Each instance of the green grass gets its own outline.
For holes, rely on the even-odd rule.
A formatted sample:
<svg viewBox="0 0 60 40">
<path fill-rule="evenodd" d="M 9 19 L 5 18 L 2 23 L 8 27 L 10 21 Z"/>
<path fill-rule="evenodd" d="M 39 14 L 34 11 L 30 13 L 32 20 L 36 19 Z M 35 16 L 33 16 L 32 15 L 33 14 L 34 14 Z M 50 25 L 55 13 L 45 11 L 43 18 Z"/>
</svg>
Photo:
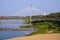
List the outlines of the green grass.
<svg viewBox="0 0 60 40">
<path fill-rule="evenodd" d="M 32 26 L 31 27 L 36 29 L 37 28 L 39 29 L 35 32 L 33 32 L 30 34 L 28 35 L 40 34 L 45 34 L 49 32 L 49 31 L 53 31 L 53 33 L 60 33 L 60 26 L 57 24 L 50 22 L 35 22 L 37 23 L 32 23 Z M 30 28 L 30 26 L 29 26 L 25 26 L 23 27 Z"/>
<path fill-rule="evenodd" d="M 33 23 L 33 26 L 31 27 L 37 28 L 39 29 L 35 32 L 33 32 L 30 34 L 28 35 L 40 34 L 45 34 L 49 31 L 53 31 L 53 33 L 60 33 L 60 26 L 57 24 L 49 22 L 42 22 L 38 23 Z M 59 28 L 58 29 L 58 27 L 59 27 Z"/>
</svg>

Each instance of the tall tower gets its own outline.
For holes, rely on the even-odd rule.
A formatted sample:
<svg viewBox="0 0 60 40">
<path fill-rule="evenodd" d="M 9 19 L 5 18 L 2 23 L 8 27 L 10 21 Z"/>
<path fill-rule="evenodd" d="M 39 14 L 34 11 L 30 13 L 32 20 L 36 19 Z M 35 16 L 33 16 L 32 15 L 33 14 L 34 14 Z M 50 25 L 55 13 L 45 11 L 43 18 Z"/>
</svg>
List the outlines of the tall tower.
<svg viewBox="0 0 60 40">
<path fill-rule="evenodd" d="M 30 5 L 30 21 L 29 25 L 32 26 L 31 22 L 32 20 L 32 5 Z"/>
</svg>

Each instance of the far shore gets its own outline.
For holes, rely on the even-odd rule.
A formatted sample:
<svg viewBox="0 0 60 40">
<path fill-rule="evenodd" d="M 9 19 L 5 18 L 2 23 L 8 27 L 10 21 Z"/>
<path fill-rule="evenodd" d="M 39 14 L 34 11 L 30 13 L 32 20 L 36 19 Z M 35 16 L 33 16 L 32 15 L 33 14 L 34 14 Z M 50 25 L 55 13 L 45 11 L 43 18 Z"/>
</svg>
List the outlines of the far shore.
<svg viewBox="0 0 60 40">
<path fill-rule="evenodd" d="M 7 39 L 8 40 L 60 40 L 60 33 L 58 34 L 38 34 L 30 36 L 26 36 L 13 38 Z"/>
</svg>

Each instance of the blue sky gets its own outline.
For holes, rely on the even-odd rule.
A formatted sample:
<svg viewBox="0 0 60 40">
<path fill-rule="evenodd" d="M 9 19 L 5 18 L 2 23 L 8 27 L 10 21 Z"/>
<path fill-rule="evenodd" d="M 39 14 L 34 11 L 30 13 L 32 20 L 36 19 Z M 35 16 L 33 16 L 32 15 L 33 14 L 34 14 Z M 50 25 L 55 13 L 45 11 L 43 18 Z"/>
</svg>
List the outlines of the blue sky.
<svg viewBox="0 0 60 40">
<path fill-rule="evenodd" d="M 0 16 L 12 16 L 10 15 L 15 16 L 25 16 L 30 14 L 28 12 L 24 13 L 18 13 L 18 11 L 21 11 L 23 9 L 28 7 L 28 5 L 29 7 L 31 3 L 32 5 L 33 6 L 37 8 L 43 12 L 47 13 L 58 12 L 60 11 L 60 0 L 0 0 Z M 41 13 L 37 13 L 35 14 L 39 14 Z"/>
</svg>

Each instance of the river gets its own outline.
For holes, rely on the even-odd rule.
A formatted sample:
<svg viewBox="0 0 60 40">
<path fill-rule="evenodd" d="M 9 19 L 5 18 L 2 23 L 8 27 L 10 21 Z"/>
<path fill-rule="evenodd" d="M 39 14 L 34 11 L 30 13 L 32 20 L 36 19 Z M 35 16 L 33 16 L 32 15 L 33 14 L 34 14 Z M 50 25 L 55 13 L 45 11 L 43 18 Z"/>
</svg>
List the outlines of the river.
<svg viewBox="0 0 60 40">
<path fill-rule="evenodd" d="M 0 40 L 5 40 L 5 39 L 17 37 L 26 35 L 30 33 L 29 31 L 0 31 Z M 0 28 L 16 28 L 22 25 L 28 25 L 23 23 L 25 21 L 21 20 L 0 20 Z"/>
</svg>

